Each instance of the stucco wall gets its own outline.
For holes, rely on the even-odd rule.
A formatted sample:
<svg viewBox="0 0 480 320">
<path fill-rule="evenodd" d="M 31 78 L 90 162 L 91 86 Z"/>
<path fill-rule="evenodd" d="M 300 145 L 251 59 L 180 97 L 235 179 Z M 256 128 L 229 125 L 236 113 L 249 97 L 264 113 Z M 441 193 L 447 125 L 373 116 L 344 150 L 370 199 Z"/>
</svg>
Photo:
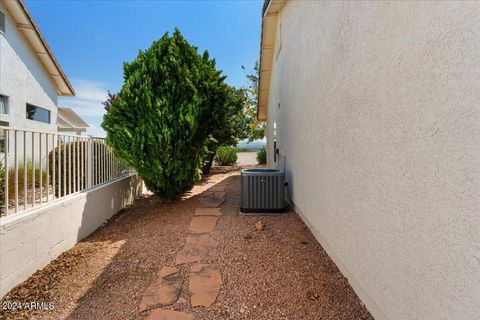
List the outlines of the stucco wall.
<svg viewBox="0 0 480 320">
<path fill-rule="evenodd" d="M 24 213 L 15 214 L 0 219 L 0 298 L 12 288 L 26 279 L 37 270 L 43 267 L 63 252 L 69 249 L 76 243 L 91 233 L 105 221 L 134 200 L 142 193 L 142 181 L 138 176 L 132 175 L 106 184 L 39 208 L 30 210 Z"/>
<path fill-rule="evenodd" d="M 56 88 L 42 64 L 34 54 L 31 47 L 17 28 L 15 23 L 10 15 L 0 1 L 0 10 L 6 14 L 6 34 L 0 33 L 0 94 L 9 97 L 9 115 L 0 114 L 0 120 L 9 122 L 11 127 L 52 132 L 57 132 L 57 100 L 58 100 Z M 51 123 L 49 124 L 26 119 L 26 102 L 47 109 L 51 111 Z"/>
<path fill-rule="evenodd" d="M 269 100 L 268 116 L 270 142 L 272 123 L 276 119 L 281 162 L 279 166 L 286 169 L 290 197 L 319 240 L 341 269 L 376 319 L 478 319 L 480 312 L 480 30 L 480 4 L 452 2 L 334 2 L 288 1 L 281 14 L 277 26 L 281 23 L 281 40 L 277 37 L 278 60 L 274 63 Z M 273 167 L 271 146 L 269 142 L 269 165 Z"/>
</svg>

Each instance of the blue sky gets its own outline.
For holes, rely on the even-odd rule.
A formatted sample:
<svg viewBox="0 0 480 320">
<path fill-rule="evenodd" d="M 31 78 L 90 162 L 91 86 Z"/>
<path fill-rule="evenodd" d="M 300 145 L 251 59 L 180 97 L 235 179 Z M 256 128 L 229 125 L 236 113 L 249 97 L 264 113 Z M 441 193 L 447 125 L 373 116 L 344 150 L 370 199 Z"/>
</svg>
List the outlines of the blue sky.
<svg viewBox="0 0 480 320">
<path fill-rule="evenodd" d="M 132 61 L 137 55 L 140 49 L 146 49 L 166 32 L 171 32 L 177 26 L 189 42 L 203 50 L 208 50 L 211 57 L 216 59 L 218 68 L 224 71 L 228 83 L 237 86 L 245 85 L 245 75 L 240 66 L 244 65 L 250 70 L 259 56 L 259 49 L 262 1 L 97 1 L 44 1 L 26 0 L 27 5 L 56 57 L 75 88 L 77 96 L 60 98 L 59 105 L 72 108 L 93 127 L 88 134 L 104 136 L 103 130 L 99 127 L 103 117 L 103 108 L 99 101 L 105 100 L 107 90 L 116 91 L 120 90 L 123 80 L 122 65 L 124 61 Z"/>
</svg>

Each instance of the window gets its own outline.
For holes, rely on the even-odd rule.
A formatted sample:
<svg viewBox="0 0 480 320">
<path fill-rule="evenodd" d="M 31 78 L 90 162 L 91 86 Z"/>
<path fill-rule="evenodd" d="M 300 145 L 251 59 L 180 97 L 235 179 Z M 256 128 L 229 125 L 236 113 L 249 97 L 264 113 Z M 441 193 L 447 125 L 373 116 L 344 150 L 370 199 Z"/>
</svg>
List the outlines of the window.
<svg viewBox="0 0 480 320">
<path fill-rule="evenodd" d="M 0 96 L 0 113 L 3 114 L 7 114 L 8 112 L 8 97 L 1 95 Z"/>
<path fill-rule="evenodd" d="M 5 12 L 4 14 L 1 10 L 0 12 L 0 32 L 5 33 L 6 31 L 6 19 Z"/>
<path fill-rule="evenodd" d="M 26 107 L 26 115 L 27 119 L 46 123 L 50 123 L 50 111 L 46 109 L 29 104 L 27 104 Z"/>
<path fill-rule="evenodd" d="M 2 153 L 6 150 L 4 150 L 5 146 L 5 132 L 2 128 L 0 131 L 0 153 Z M 0 126 L 7 127 L 9 127 L 9 123 L 4 121 L 0 121 Z"/>
</svg>

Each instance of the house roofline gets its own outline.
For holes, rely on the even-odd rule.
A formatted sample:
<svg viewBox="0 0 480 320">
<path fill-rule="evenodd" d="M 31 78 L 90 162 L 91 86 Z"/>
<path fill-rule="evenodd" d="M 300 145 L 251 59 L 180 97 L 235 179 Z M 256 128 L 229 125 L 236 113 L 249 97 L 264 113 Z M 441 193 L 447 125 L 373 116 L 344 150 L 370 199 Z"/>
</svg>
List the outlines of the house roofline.
<svg viewBox="0 0 480 320">
<path fill-rule="evenodd" d="M 64 72 L 47 43 L 40 30 L 26 6 L 23 0 L 8 0 L 3 2 L 5 6 L 15 21 L 17 27 L 25 37 L 32 48 L 35 54 L 43 64 L 56 86 L 57 90 L 59 96 L 74 96 L 75 92 L 70 82 Z"/>
<path fill-rule="evenodd" d="M 262 12 L 262 17 L 264 16 L 271 1 L 272 0 L 265 0 L 263 5 Z"/>
<path fill-rule="evenodd" d="M 67 131 L 73 129 L 77 130 L 81 129 L 85 129 L 90 127 L 90 125 L 83 120 L 74 110 L 68 107 L 63 107 L 59 106 L 58 109 L 58 118 L 65 122 L 70 127 L 62 127 L 58 124 L 59 131 Z"/>
<path fill-rule="evenodd" d="M 265 0 L 262 11 L 262 25 L 260 51 L 260 64 L 258 88 L 257 113 L 257 119 L 264 122 L 267 118 L 268 100 L 269 90 L 273 60 L 275 40 L 278 15 L 287 0 Z"/>
</svg>

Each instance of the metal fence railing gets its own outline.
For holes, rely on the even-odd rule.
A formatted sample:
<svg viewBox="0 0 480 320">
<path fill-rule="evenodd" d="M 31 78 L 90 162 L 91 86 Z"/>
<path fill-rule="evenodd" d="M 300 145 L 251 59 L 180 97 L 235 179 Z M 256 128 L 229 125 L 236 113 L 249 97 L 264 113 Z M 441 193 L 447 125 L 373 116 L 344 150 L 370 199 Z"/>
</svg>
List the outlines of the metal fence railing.
<svg viewBox="0 0 480 320">
<path fill-rule="evenodd" d="M 106 145 L 104 138 L 57 133 L 33 131 L 0 127 L 0 154 L 4 157 L 0 162 L 0 195 L 1 217 L 49 203 L 57 199 L 65 197 L 133 173 L 122 161 L 115 157 L 111 148 Z"/>
</svg>

